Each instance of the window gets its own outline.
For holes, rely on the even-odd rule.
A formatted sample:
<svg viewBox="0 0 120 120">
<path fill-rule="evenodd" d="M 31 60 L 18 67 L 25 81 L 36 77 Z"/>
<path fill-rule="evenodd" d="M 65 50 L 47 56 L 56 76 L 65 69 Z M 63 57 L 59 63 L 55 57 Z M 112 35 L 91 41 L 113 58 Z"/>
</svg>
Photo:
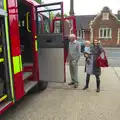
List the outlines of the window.
<svg viewBox="0 0 120 120">
<path fill-rule="evenodd" d="M 103 13 L 102 16 L 103 14 L 102 19 L 103 20 L 109 20 L 109 13 Z"/>
<path fill-rule="evenodd" d="M 81 37 L 81 32 L 79 28 L 77 31 L 77 37 Z"/>
<path fill-rule="evenodd" d="M 38 24 L 37 22 L 38 30 L 38 34 L 45 33 L 50 33 L 50 28 L 49 24 L 50 26 L 49 22 L 49 18 L 43 15 L 38 14 Z"/>
<path fill-rule="evenodd" d="M 99 31 L 99 38 L 112 38 L 112 32 L 111 28 L 100 28 Z"/>
</svg>

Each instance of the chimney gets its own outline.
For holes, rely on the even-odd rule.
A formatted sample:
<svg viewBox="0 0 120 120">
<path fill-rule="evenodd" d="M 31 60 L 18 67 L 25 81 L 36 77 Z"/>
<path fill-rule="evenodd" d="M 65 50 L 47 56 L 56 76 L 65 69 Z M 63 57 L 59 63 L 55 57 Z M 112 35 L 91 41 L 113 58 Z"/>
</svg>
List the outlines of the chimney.
<svg viewBox="0 0 120 120">
<path fill-rule="evenodd" d="M 74 16 L 74 0 L 70 0 L 70 13 L 69 11 L 70 16 Z"/>
<path fill-rule="evenodd" d="M 117 14 L 119 14 L 120 16 L 120 10 L 118 10 Z"/>
</svg>

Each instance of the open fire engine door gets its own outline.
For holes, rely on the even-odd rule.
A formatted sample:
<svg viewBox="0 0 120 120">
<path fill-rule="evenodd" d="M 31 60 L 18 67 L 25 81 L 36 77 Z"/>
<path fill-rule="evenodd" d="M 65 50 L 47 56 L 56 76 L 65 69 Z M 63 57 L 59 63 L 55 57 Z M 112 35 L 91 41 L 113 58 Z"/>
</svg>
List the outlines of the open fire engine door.
<svg viewBox="0 0 120 120">
<path fill-rule="evenodd" d="M 37 29 L 37 34 L 38 52 L 39 70 L 40 81 L 41 80 L 46 81 L 61 82 L 65 82 L 65 71 L 64 54 L 64 38 L 63 34 L 64 30 L 63 19 L 63 4 L 62 2 L 58 2 L 58 3 L 45 4 L 37 6 L 36 7 L 36 11 Z M 57 30 L 56 31 L 58 32 L 54 32 L 52 26 L 52 20 L 54 16 L 62 18 L 61 19 L 61 21 L 56 24 L 58 25 L 55 25 Z"/>
</svg>

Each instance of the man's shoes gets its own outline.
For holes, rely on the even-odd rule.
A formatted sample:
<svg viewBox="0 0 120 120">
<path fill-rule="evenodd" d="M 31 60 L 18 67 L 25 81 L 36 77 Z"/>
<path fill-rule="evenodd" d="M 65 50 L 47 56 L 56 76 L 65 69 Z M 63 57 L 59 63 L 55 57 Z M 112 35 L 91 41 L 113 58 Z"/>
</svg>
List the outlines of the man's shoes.
<svg viewBox="0 0 120 120">
<path fill-rule="evenodd" d="M 96 88 L 98 89 L 95 91 L 99 93 L 100 92 L 100 88 Z"/>
<path fill-rule="evenodd" d="M 84 90 L 88 89 L 88 86 L 86 86 L 82 89 Z"/>
<path fill-rule="evenodd" d="M 80 85 L 76 84 L 75 83 L 74 88 L 78 88 L 78 86 Z"/>
<path fill-rule="evenodd" d="M 72 82 L 67 85 L 74 85 L 76 83 Z"/>
</svg>

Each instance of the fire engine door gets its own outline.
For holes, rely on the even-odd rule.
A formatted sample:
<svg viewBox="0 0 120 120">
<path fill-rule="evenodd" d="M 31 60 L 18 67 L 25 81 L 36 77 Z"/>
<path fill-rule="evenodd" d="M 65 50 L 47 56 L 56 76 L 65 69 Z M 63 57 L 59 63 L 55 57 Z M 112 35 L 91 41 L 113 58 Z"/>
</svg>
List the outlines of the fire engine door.
<svg viewBox="0 0 120 120">
<path fill-rule="evenodd" d="M 63 27 L 62 16 L 63 18 L 62 3 L 60 2 L 58 3 L 48 4 L 44 4 L 36 7 L 36 11 L 37 27 L 37 31 L 38 49 L 38 56 L 39 68 L 39 72 L 40 80 L 47 81 L 60 82 L 64 82 L 65 80 L 65 71 L 64 54 L 64 49 L 63 32 Z M 61 21 L 58 25 L 59 29 L 57 33 L 52 32 L 51 27 L 52 20 L 52 16 L 53 14 L 60 15 L 59 17 L 61 17 Z M 54 11 L 55 13 L 55 14 L 53 13 Z"/>
</svg>

